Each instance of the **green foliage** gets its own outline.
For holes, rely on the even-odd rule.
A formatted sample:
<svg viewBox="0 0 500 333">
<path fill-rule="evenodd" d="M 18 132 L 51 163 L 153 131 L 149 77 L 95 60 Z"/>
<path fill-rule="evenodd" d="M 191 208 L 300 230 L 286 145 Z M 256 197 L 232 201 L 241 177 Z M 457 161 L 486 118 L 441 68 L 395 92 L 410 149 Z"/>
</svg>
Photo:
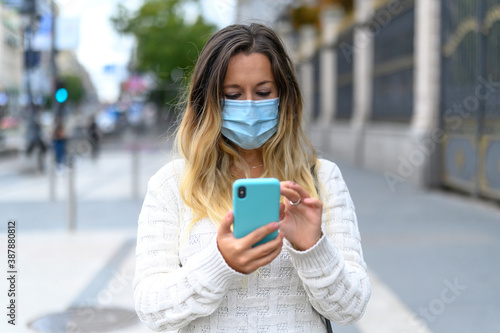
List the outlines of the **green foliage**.
<svg viewBox="0 0 500 333">
<path fill-rule="evenodd" d="M 76 105 L 80 104 L 83 100 L 85 96 L 85 89 L 83 83 L 81 79 L 78 75 L 70 74 L 66 74 L 61 76 L 61 80 L 64 84 L 64 86 L 68 92 L 68 102 Z"/>
<path fill-rule="evenodd" d="M 53 103 L 52 102 L 52 96 L 51 94 L 47 94 L 43 96 L 43 101 L 42 108 L 45 110 L 51 110 L 52 108 Z"/>
<path fill-rule="evenodd" d="M 131 34 L 135 37 L 137 42 L 135 70 L 154 76 L 157 88 L 161 90 L 173 81 L 179 82 L 181 78 L 190 72 L 196 61 L 199 53 L 208 39 L 216 28 L 213 24 L 208 23 L 200 16 L 193 22 L 189 22 L 185 19 L 183 11 L 187 3 L 199 5 L 198 1 L 178 0 L 146 0 L 141 8 L 135 13 L 128 11 L 123 5 L 119 5 L 115 16 L 111 19 L 116 30 L 125 34 Z M 157 97 L 152 100 L 160 104 L 163 99 L 172 99 L 164 92 L 149 94 Z"/>
</svg>

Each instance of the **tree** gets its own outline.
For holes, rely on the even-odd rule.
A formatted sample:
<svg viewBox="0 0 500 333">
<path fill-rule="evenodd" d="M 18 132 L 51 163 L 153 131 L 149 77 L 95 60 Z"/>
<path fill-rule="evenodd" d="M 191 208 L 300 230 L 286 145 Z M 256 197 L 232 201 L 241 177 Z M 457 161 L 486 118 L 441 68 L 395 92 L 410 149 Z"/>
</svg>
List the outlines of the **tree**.
<svg viewBox="0 0 500 333">
<path fill-rule="evenodd" d="M 63 83 L 65 88 L 68 92 L 68 102 L 74 105 L 79 105 L 83 100 L 85 96 L 85 89 L 81 79 L 78 75 L 70 74 L 65 74 L 61 76 L 61 80 Z"/>
<path fill-rule="evenodd" d="M 116 30 L 121 33 L 133 35 L 136 39 L 136 60 L 134 66 L 137 71 L 145 74 L 152 75 L 158 88 L 149 95 L 151 99 L 163 106 L 167 102 L 172 100 L 172 94 L 167 91 L 166 87 L 171 87 L 173 83 L 178 87 L 194 65 L 200 51 L 215 29 L 215 25 L 207 23 L 200 14 L 191 24 L 182 14 L 186 3 L 199 3 L 193 0 L 146 0 L 140 9 L 133 14 L 122 5 L 118 5 L 117 14 L 111 19 Z"/>
</svg>

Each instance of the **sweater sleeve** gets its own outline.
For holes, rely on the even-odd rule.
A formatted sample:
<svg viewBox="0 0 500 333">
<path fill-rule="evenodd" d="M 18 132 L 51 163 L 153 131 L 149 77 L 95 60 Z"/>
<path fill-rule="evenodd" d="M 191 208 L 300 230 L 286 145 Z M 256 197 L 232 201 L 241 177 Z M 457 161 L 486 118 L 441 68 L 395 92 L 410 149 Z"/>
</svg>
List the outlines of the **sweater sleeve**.
<svg viewBox="0 0 500 333">
<path fill-rule="evenodd" d="M 322 224 L 323 236 L 313 247 L 305 251 L 296 251 L 286 239 L 285 245 L 297 270 L 312 305 L 323 316 L 340 325 L 347 325 L 355 322 L 361 318 L 366 308 L 371 292 L 371 288 L 362 252 L 361 243 L 354 206 L 347 188 L 339 169 L 334 163 L 322 159 L 319 178 L 323 186 L 320 190 L 324 205 L 323 220 Z"/>
<path fill-rule="evenodd" d="M 181 230 L 180 216 L 179 173 L 174 171 L 175 167 L 172 163 L 163 168 L 149 180 L 147 192 L 139 218 L 136 254 L 136 270 L 133 284 L 134 290 L 135 307 L 139 318 L 155 331 L 172 330 L 186 326 L 196 318 L 206 316 L 215 311 L 226 293 L 229 282 L 233 277 L 242 275 L 229 267 L 218 250 L 215 237 L 207 248 L 192 256 L 183 267 L 179 257 L 179 237 Z"/>
</svg>

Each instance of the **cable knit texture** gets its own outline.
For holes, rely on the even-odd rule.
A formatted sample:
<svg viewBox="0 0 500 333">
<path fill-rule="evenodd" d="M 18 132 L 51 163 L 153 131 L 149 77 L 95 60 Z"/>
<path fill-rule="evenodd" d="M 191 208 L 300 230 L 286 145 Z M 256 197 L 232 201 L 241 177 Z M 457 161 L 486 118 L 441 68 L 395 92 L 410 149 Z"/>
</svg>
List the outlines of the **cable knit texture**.
<svg viewBox="0 0 500 333">
<path fill-rule="evenodd" d="M 136 272 L 133 285 L 136 310 L 140 319 L 155 331 L 204 332 L 326 332 L 325 327 L 319 313 L 332 321 L 342 325 L 353 323 L 361 317 L 365 310 L 371 290 L 363 257 L 354 206 L 339 168 L 330 161 L 320 160 L 319 176 L 321 196 L 324 203 L 323 222 L 323 237 L 308 251 L 296 251 L 286 239 L 281 254 L 270 264 L 249 275 L 238 273 L 228 266 L 218 249 L 216 241 L 217 227 L 206 217 L 189 228 L 194 212 L 180 199 L 179 186 L 185 161 L 179 159 L 169 163 L 157 172 L 149 181 L 147 193 L 139 219 L 136 255 Z"/>
</svg>

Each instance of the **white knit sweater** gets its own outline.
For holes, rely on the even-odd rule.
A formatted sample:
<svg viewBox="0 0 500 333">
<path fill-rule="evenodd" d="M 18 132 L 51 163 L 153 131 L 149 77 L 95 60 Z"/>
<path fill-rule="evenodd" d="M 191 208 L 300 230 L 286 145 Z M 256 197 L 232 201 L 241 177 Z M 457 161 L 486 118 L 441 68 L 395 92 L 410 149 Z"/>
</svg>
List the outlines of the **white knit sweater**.
<svg viewBox="0 0 500 333">
<path fill-rule="evenodd" d="M 133 286 L 136 310 L 140 319 L 155 331 L 178 330 L 184 332 L 327 332 L 318 313 L 341 325 L 353 323 L 362 316 L 370 296 L 371 290 L 363 258 L 354 206 L 339 169 L 335 164 L 321 159 L 318 177 L 327 193 L 321 195 L 324 204 L 323 221 L 323 236 L 314 247 L 304 252 L 296 251 L 285 238 L 282 253 L 270 264 L 249 275 L 238 273 L 228 266 L 218 249 L 216 242 L 217 229 L 211 221 L 205 218 L 188 228 L 193 216 L 191 209 L 180 198 L 179 187 L 184 164 L 184 160 L 174 160 L 161 169 L 149 180 L 147 193 L 139 219 L 136 255 L 136 273 Z"/>
</svg>

